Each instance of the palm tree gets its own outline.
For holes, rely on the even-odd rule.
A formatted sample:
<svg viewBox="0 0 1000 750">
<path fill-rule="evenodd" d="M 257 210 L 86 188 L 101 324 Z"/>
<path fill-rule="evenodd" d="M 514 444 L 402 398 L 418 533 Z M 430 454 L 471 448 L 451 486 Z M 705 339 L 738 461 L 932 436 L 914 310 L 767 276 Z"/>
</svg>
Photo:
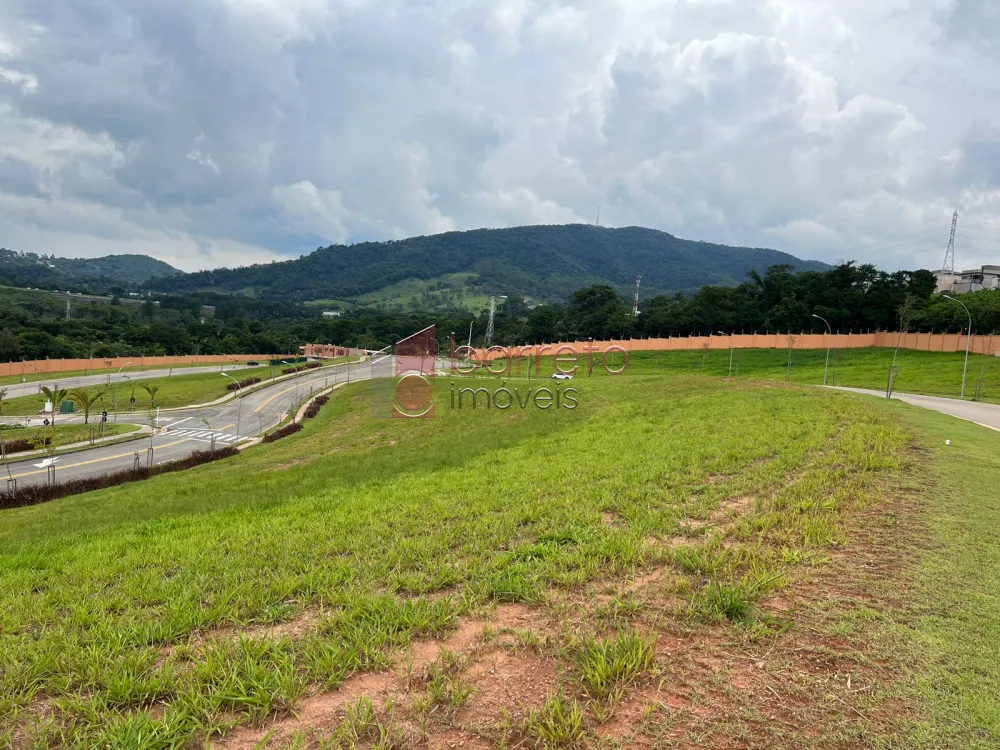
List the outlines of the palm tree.
<svg viewBox="0 0 1000 750">
<path fill-rule="evenodd" d="M 42 386 L 41 391 L 52 404 L 52 424 L 54 427 L 56 420 L 56 416 L 59 406 L 68 394 L 68 389 L 63 389 L 51 388 L 47 386 Z"/>
<path fill-rule="evenodd" d="M 156 395 L 159 389 L 159 386 L 154 384 L 155 385 L 140 384 L 141 387 L 146 391 L 150 398 L 150 404 L 151 408 L 155 408 L 155 401 Z"/>
<path fill-rule="evenodd" d="M 79 388 L 70 392 L 70 396 L 79 401 L 83 408 L 85 419 L 85 424 L 89 424 L 89 416 L 94 404 L 103 398 L 105 392 L 105 388 L 99 388 L 93 391 L 88 391 L 87 389 Z"/>
</svg>

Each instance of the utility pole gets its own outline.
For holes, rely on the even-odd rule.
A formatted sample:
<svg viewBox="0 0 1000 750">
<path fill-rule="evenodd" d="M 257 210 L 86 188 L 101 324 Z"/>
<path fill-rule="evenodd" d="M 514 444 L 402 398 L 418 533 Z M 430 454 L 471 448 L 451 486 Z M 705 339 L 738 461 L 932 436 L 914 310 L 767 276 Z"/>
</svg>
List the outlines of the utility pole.
<svg viewBox="0 0 1000 750">
<path fill-rule="evenodd" d="M 641 275 L 638 275 L 636 281 L 636 290 L 634 299 L 633 310 L 633 317 L 638 317 L 640 313 L 639 312 L 639 297 L 641 281 Z"/>
<path fill-rule="evenodd" d="M 953 215 L 952 225 L 951 230 L 949 243 L 946 252 L 944 262 L 942 266 L 942 270 L 950 274 L 954 274 L 955 260 L 955 241 L 959 214 L 957 208 Z"/>
</svg>

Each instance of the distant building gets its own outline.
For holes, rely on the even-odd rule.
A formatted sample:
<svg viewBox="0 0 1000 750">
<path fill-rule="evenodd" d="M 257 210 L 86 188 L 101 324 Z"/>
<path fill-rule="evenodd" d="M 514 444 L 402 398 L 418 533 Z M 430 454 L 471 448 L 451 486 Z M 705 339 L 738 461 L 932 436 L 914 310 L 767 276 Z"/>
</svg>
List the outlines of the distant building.
<svg viewBox="0 0 1000 750">
<path fill-rule="evenodd" d="M 359 356 L 367 353 L 366 350 L 348 347 L 342 347 L 330 344 L 310 344 L 299 346 L 300 353 L 304 356 L 311 358 L 335 358 L 351 356 Z"/>
<path fill-rule="evenodd" d="M 937 286 L 936 291 L 940 293 L 962 294 L 976 291 L 1000 289 L 1000 265 L 985 265 L 979 268 L 953 273 L 944 270 L 936 271 Z"/>
<path fill-rule="evenodd" d="M 325 318 L 337 318 L 341 317 L 342 313 L 341 311 L 325 311 L 321 314 Z"/>
<path fill-rule="evenodd" d="M 203 305 L 200 308 L 200 315 L 203 317 L 215 317 L 216 308 L 215 306 Z"/>
</svg>

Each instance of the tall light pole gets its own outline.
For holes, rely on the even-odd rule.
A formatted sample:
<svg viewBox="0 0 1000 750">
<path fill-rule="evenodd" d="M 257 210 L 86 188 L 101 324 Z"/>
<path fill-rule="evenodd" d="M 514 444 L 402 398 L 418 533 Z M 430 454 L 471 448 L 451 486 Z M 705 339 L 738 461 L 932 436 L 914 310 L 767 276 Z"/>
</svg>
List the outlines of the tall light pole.
<svg viewBox="0 0 1000 750">
<path fill-rule="evenodd" d="M 819 315 L 813 314 L 812 317 L 819 319 L 826 324 L 828 336 L 827 339 L 827 352 L 823 383 L 826 387 L 827 382 L 830 352 L 830 348 L 832 333 L 832 329 L 828 321 Z"/>
<path fill-rule="evenodd" d="M 730 347 L 729 370 L 729 378 L 732 378 L 733 364 L 733 334 L 728 334 L 730 341 Z M 726 336 L 728 335 L 723 332 L 717 331 L 718 335 Z"/>
<path fill-rule="evenodd" d="M 121 379 L 125 379 L 131 383 L 131 378 L 128 376 L 121 375 Z M 130 397 L 130 413 L 135 409 L 132 405 L 131 395 Z M 134 384 L 132 387 L 132 392 L 134 395 Z M 116 408 L 116 412 L 117 414 L 117 410 Z"/>
<path fill-rule="evenodd" d="M 964 395 L 965 389 L 969 355 L 971 344 L 971 331 L 972 321 L 971 314 L 966 305 L 959 300 L 949 295 L 942 295 L 948 299 L 954 301 L 961 305 L 965 310 L 968 316 L 969 324 L 967 334 L 967 345 L 960 398 L 964 400 Z"/>
<path fill-rule="evenodd" d="M 117 424 L 118 400 L 118 386 L 120 379 L 121 371 L 127 366 L 131 364 L 131 360 L 120 367 L 116 376 L 115 387 L 114 407 L 115 415 L 115 421 Z"/>
<path fill-rule="evenodd" d="M 238 413 L 238 418 L 236 426 L 236 438 L 235 443 L 238 447 L 242 404 L 241 392 L 242 388 L 238 380 L 224 372 L 219 374 L 232 380 L 237 385 Z"/>
</svg>

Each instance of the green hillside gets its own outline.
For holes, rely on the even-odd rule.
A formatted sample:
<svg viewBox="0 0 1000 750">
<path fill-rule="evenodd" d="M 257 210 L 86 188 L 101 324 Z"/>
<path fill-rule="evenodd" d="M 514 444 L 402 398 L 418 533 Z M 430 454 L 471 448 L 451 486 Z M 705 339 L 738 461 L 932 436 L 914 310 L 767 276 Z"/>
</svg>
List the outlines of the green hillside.
<svg viewBox="0 0 1000 750">
<path fill-rule="evenodd" d="M 604 281 L 623 291 L 631 288 L 641 273 L 646 294 L 694 289 L 708 284 L 733 285 L 743 281 L 750 270 L 764 271 L 772 265 L 789 264 L 800 270 L 823 270 L 828 266 L 770 249 L 732 247 L 680 239 L 664 232 L 637 227 L 614 229 L 584 225 L 566 225 L 473 230 L 393 241 L 324 247 L 300 259 L 232 269 L 220 269 L 151 280 L 150 287 L 163 292 L 193 292 L 207 290 L 237 294 L 251 287 L 255 296 L 299 300 L 336 299 L 368 302 L 397 300 L 412 306 L 409 293 L 397 294 L 393 287 L 401 282 L 440 280 L 446 276 L 443 291 L 486 297 L 496 293 L 525 296 L 540 300 L 560 300 L 584 286 Z"/>
<path fill-rule="evenodd" d="M 81 258 L 73 259 L 19 252 L 0 248 L 0 283 L 13 286 L 103 293 L 113 287 L 134 288 L 153 276 L 166 277 L 181 273 L 168 264 L 145 255 L 113 255 L 96 258 Z"/>
</svg>

